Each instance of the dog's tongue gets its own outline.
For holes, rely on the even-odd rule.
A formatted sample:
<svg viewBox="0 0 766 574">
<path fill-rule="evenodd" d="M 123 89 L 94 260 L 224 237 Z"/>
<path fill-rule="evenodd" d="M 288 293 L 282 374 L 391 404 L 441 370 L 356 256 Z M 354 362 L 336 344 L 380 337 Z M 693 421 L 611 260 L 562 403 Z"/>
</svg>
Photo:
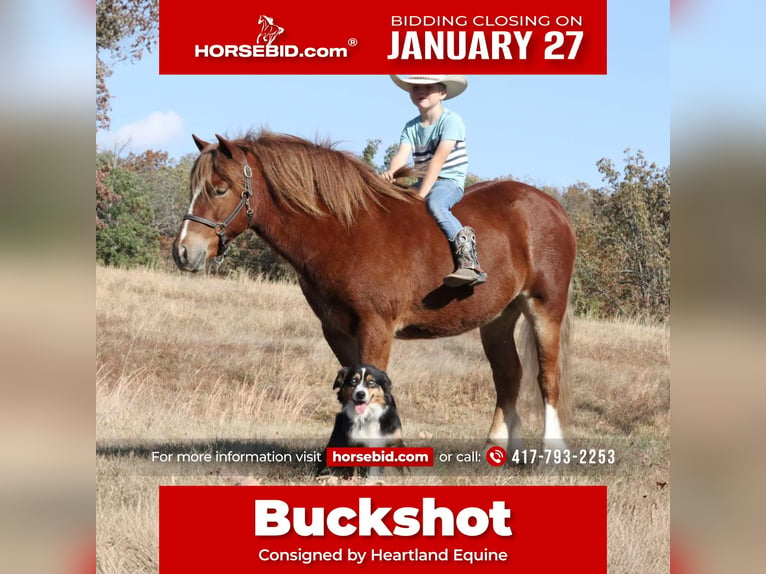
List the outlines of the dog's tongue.
<svg viewBox="0 0 766 574">
<path fill-rule="evenodd" d="M 366 403 L 363 403 L 359 404 L 355 404 L 355 410 L 358 415 L 362 415 L 365 412 L 367 405 Z"/>
</svg>

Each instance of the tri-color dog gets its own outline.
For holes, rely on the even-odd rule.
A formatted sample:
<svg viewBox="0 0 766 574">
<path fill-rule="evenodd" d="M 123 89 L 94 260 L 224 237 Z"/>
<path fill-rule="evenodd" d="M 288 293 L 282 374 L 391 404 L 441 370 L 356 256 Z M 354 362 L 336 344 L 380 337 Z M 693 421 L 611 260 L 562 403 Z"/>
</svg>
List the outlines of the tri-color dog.
<svg viewBox="0 0 766 574">
<path fill-rule="evenodd" d="M 334 428 L 327 447 L 400 447 L 404 446 L 401 434 L 401 423 L 392 392 L 392 383 L 385 372 L 371 365 L 364 364 L 354 367 L 345 367 L 339 370 L 333 386 L 337 390 L 337 397 L 342 406 L 341 410 L 336 416 Z M 349 474 L 354 469 L 343 469 L 342 474 Z M 366 469 L 360 469 L 360 474 L 366 474 Z"/>
<path fill-rule="evenodd" d="M 392 384 L 386 373 L 370 365 L 363 364 L 354 368 L 344 367 L 338 373 L 333 388 L 338 390 L 337 397 L 342 406 L 342 410 L 336 417 L 335 427 L 330 442 L 334 442 L 333 437 L 344 446 L 403 446 L 401 435 L 401 423 L 392 392 Z"/>
</svg>

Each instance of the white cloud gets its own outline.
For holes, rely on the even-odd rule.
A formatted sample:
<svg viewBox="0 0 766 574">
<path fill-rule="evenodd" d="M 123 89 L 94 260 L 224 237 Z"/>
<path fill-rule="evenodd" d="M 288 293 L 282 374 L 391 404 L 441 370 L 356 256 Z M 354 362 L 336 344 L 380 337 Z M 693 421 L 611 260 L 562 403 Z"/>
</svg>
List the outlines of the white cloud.
<svg viewBox="0 0 766 574">
<path fill-rule="evenodd" d="M 183 121 L 177 113 L 171 111 L 167 112 L 154 112 L 145 118 L 119 128 L 116 132 L 110 132 L 104 135 L 103 141 L 99 142 L 102 147 L 125 146 L 134 150 L 143 150 L 163 146 L 183 133 L 184 127 Z"/>
</svg>

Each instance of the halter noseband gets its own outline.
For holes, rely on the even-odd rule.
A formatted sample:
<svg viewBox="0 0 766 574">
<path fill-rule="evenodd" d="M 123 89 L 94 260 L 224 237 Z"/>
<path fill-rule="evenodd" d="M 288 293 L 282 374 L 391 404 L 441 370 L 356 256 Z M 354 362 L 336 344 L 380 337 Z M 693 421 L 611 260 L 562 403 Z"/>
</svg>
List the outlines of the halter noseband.
<svg viewBox="0 0 766 574">
<path fill-rule="evenodd" d="M 222 222 L 214 222 L 205 218 L 188 213 L 183 217 L 183 220 L 195 221 L 213 229 L 219 238 L 218 256 L 222 256 L 227 247 L 225 236 L 225 231 L 228 226 L 240 212 L 243 207 L 246 207 L 246 213 L 248 220 L 248 227 L 252 222 L 253 210 L 249 201 L 252 194 L 252 171 L 246 160 L 243 169 L 245 180 L 244 189 L 241 194 L 240 199 L 237 205 L 230 215 Z"/>
</svg>

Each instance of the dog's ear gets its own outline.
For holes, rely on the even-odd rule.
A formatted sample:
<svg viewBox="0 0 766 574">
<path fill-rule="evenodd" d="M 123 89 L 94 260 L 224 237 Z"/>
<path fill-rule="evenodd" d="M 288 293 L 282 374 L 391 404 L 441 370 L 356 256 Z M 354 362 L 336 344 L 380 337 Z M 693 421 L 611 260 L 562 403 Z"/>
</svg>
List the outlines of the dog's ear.
<svg viewBox="0 0 766 574">
<path fill-rule="evenodd" d="M 381 377 L 380 381 L 382 385 L 386 390 L 390 392 L 392 390 L 392 386 L 393 386 L 392 382 L 388 375 L 384 371 L 380 371 Z"/>
<path fill-rule="evenodd" d="M 333 385 L 333 389 L 342 388 L 344 380 L 350 369 L 350 367 L 342 367 L 338 372 L 335 380 Z"/>
</svg>

